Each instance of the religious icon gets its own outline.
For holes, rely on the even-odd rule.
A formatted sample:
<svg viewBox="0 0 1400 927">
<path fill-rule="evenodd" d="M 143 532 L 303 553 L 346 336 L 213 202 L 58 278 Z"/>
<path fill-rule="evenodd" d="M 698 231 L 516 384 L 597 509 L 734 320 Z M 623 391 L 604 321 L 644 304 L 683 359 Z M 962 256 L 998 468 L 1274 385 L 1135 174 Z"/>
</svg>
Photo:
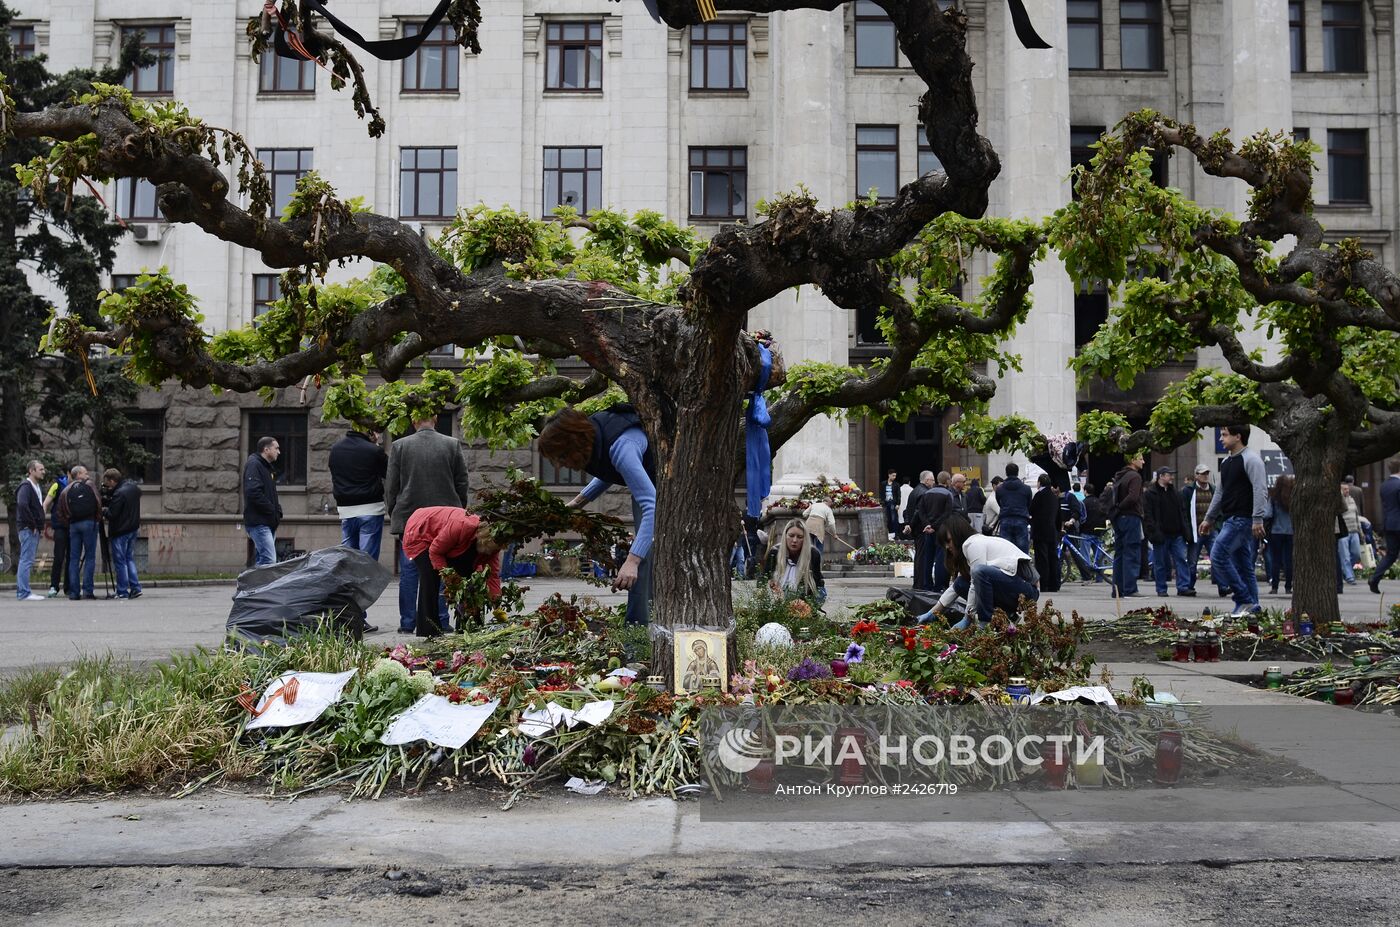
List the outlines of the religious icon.
<svg viewBox="0 0 1400 927">
<path fill-rule="evenodd" d="M 678 631 L 675 636 L 674 665 L 675 690 L 679 694 L 692 693 L 713 687 L 717 679 L 721 689 L 727 688 L 726 649 L 726 634 L 722 631 Z"/>
</svg>

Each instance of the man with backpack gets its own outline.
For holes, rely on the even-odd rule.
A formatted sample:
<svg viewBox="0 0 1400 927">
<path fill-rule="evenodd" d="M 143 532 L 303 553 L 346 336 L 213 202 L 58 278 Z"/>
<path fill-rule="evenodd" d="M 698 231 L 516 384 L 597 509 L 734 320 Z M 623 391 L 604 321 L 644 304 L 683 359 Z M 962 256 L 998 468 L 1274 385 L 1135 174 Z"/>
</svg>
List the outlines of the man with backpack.
<svg viewBox="0 0 1400 927">
<path fill-rule="evenodd" d="M 80 464 L 71 468 L 69 484 L 58 497 L 59 519 L 68 522 L 69 547 L 68 562 L 69 600 L 95 599 L 94 582 L 98 536 L 98 526 L 101 510 L 97 488 L 91 481 L 88 469 Z"/>
</svg>

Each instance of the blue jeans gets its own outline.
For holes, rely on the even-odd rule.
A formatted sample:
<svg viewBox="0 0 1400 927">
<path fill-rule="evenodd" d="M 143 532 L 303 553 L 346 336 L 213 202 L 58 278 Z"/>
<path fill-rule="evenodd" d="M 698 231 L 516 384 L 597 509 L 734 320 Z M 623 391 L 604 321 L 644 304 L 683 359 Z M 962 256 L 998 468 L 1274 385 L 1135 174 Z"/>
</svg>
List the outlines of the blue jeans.
<svg viewBox="0 0 1400 927">
<path fill-rule="evenodd" d="M 69 572 L 70 598 L 94 595 L 94 582 L 96 553 L 98 538 L 98 525 L 95 519 L 70 523 L 69 530 Z"/>
<path fill-rule="evenodd" d="M 1004 516 L 1000 522 L 998 530 L 1001 537 L 1013 543 L 1021 550 L 1026 553 L 1030 553 L 1030 534 L 1028 521 L 1017 519 L 1008 520 Z"/>
<path fill-rule="evenodd" d="M 1361 547 L 1359 534 L 1353 532 L 1344 537 L 1337 540 L 1338 561 L 1344 581 L 1348 584 L 1355 584 L 1355 579 L 1354 565 L 1360 561 L 1361 555 L 1360 551 Z"/>
<path fill-rule="evenodd" d="M 886 519 L 886 526 L 889 532 L 896 535 L 900 531 L 898 516 L 898 507 L 897 502 L 890 500 L 884 501 L 884 508 Z"/>
<path fill-rule="evenodd" d="M 133 548 L 137 535 L 136 530 L 121 535 L 109 538 L 115 576 L 116 591 L 117 597 L 125 597 L 133 593 L 141 593 L 142 589 L 137 576 L 137 571 L 134 561 Z"/>
<path fill-rule="evenodd" d="M 629 589 L 624 623 L 631 625 L 649 625 L 649 612 L 652 595 L 652 570 L 654 546 L 638 566 L 638 575 L 636 583 Z M 633 522 L 634 526 L 640 525 L 643 514 L 640 506 L 634 498 L 632 502 Z"/>
<path fill-rule="evenodd" d="M 1160 545 L 1154 545 L 1154 558 L 1153 562 L 1156 590 L 1159 595 L 1166 595 L 1168 590 L 1169 569 L 1174 569 L 1178 591 L 1191 589 L 1189 572 L 1186 555 L 1186 542 L 1182 536 L 1167 539 Z"/>
<path fill-rule="evenodd" d="M 1113 582 L 1118 596 L 1137 594 L 1142 552 L 1143 526 L 1141 517 L 1134 515 L 1121 515 L 1112 520 L 1115 534 L 1115 548 L 1113 560 Z"/>
<path fill-rule="evenodd" d="M 419 571 L 415 563 L 400 550 L 399 604 L 400 620 L 399 631 L 410 634 L 415 632 L 417 620 L 417 602 L 419 586 Z M 439 626 L 446 631 L 449 621 L 448 610 L 444 597 L 439 593 Z"/>
<path fill-rule="evenodd" d="M 970 585 L 976 588 L 977 620 L 981 625 L 989 622 L 995 609 L 999 608 L 1014 619 L 1020 598 L 1036 601 L 1039 597 L 1039 590 L 1032 584 L 1015 576 L 1010 576 L 994 565 L 984 563 L 971 570 Z M 973 616 L 969 615 L 954 628 L 966 627 Z"/>
<path fill-rule="evenodd" d="M 1230 589 L 1237 609 L 1258 605 L 1258 591 L 1254 565 L 1256 548 L 1252 532 L 1253 520 L 1247 516 L 1232 516 L 1225 519 L 1219 527 L 1211 551 L 1212 566 L 1221 585 Z"/>
<path fill-rule="evenodd" d="M 382 514 L 341 519 L 342 535 L 342 545 L 362 551 L 377 561 L 380 555 L 384 520 Z"/>
<path fill-rule="evenodd" d="M 1268 572 L 1270 586 L 1276 588 L 1279 583 L 1280 573 L 1284 578 L 1286 589 L 1290 591 L 1293 584 L 1293 534 L 1289 533 L 1280 534 L 1275 532 L 1271 537 L 1271 546 L 1274 552 Z"/>
<path fill-rule="evenodd" d="M 255 551 L 255 568 L 272 565 L 277 562 L 275 546 L 275 536 L 272 528 L 268 526 L 246 526 L 245 529 L 248 536 L 254 545 Z"/>
<path fill-rule="evenodd" d="M 30 585 L 30 576 L 36 557 L 41 531 L 34 529 L 23 529 L 19 529 L 20 550 L 17 568 L 17 598 L 23 600 L 33 594 Z"/>
</svg>

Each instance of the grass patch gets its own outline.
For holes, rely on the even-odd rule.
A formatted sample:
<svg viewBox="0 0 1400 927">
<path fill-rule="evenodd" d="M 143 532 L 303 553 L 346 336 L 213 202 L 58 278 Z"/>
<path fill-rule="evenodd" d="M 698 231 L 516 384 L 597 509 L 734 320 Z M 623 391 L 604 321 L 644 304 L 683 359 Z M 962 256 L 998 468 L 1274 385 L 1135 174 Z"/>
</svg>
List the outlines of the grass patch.
<svg viewBox="0 0 1400 927">
<path fill-rule="evenodd" d="M 12 676 L 0 681 L 0 724 L 14 724 L 29 721 L 32 712 L 37 712 L 65 671 L 57 667 L 37 667 L 23 669 Z"/>
</svg>

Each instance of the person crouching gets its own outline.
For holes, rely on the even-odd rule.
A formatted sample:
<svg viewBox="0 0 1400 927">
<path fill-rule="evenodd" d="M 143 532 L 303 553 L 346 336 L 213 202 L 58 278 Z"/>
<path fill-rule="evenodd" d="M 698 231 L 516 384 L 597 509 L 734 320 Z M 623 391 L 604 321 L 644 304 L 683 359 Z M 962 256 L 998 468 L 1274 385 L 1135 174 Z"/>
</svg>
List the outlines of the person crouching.
<svg viewBox="0 0 1400 927">
<path fill-rule="evenodd" d="M 418 604 L 415 634 L 420 637 L 433 637 L 452 629 L 439 626 L 437 604 L 440 588 L 440 571 L 449 567 L 463 575 L 476 571 L 487 571 L 487 591 L 493 600 L 499 597 L 501 590 L 499 544 L 487 532 L 487 523 L 477 516 L 455 506 L 433 506 L 416 510 L 407 521 L 402 538 L 404 555 L 413 562 L 419 571 Z"/>
</svg>

